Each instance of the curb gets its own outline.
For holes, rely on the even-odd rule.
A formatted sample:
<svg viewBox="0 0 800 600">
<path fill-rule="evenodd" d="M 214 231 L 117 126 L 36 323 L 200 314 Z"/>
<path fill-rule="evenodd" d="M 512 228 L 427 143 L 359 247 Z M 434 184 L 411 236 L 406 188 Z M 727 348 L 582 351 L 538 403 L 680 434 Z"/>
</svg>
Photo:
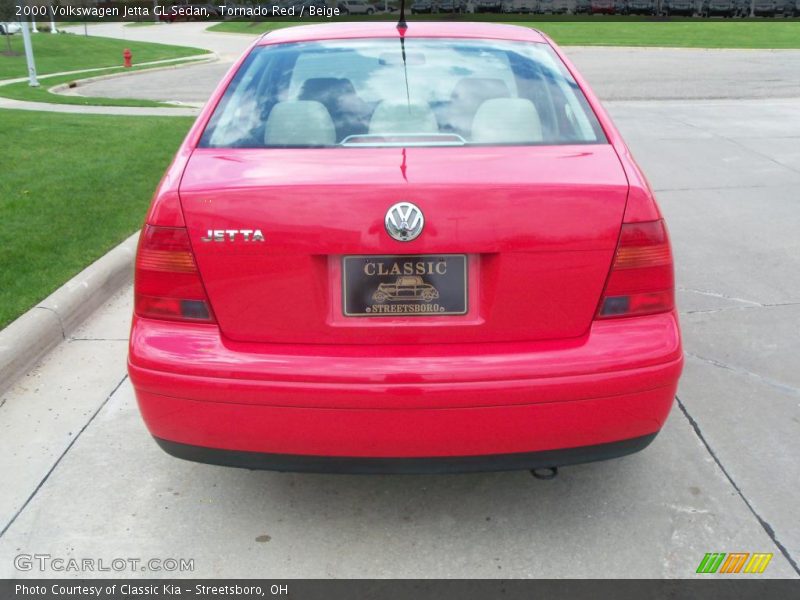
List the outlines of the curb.
<svg viewBox="0 0 800 600">
<path fill-rule="evenodd" d="M 0 96 L 0 109 L 9 110 L 23 110 L 28 111 L 83 115 L 93 114 L 100 115 L 125 116 L 138 117 L 142 116 L 171 117 L 197 117 L 201 110 L 200 108 L 167 106 L 161 107 L 136 107 L 114 106 L 101 106 L 77 104 L 63 104 L 12 100 Z"/>
<path fill-rule="evenodd" d="M 93 76 L 72 80 L 78 87 L 93 82 L 135 75 L 142 73 L 149 73 L 182 68 L 198 65 L 216 63 L 221 61 L 216 53 L 210 53 L 205 55 L 199 55 L 197 58 L 185 59 L 181 62 L 148 68 L 144 68 L 131 71 L 120 71 L 103 75 Z M 73 90 L 77 88 L 70 88 L 70 83 L 63 83 L 47 88 L 47 91 L 55 95 L 77 97 L 88 97 L 78 93 L 64 93 L 68 90 Z M 177 104 L 167 101 L 162 101 L 164 105 Z"/>
<path fill-rule="evenodd" d="M 4 393 L 18 379 L 32 368 L 47 352 L 66 339 L 71 332 L 124 285 L 132 281 L 134 258 L 139 235 L 138 231 L 74 277 L 41 302 L 0 331 L 0 394 Z"/>
<path fill-rule="evenodd" d="M 219 60 L 219 55 L 214 52 L 207 52 L 206 54 L 194 55 L 172 59 L 166 59 L 155 61 L 149 61 L 142 63 L 138 63 L 133 66 L 142 67 L 146 67 L 150 65 L 156 65 L 152 68 L 165 68 L 158 65 L 165 65 L 165 67 L 181 66 L 185 62 L 190 64 L 196 61 L 200 63 L 207 61 L 212 62 Z M 119 65 L 110 65 L 112 66 L 98 67 L 68 71 L 42 74 L 37 76 L 40 81 L 52 78 L 73 75 L 79 76 L 79 75 L 107 70 L 115 68 L 124 68 Z M 0 79 L 0 86 L 5 86 L 28 81 L 28 77 L 18 77 L 12 78 Z M 150 69 L 137 69 L 130 71 L 121 71 L 125 74 L 147 71 Z"/>
</svg>

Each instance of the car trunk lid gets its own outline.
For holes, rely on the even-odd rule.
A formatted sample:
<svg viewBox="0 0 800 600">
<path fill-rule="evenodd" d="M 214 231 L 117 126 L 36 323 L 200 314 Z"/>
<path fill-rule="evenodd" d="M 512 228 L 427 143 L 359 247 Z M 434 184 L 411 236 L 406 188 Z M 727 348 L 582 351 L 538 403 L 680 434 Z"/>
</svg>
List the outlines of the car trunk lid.
<svg viewBox="0 0 800 600">
<path fill-rule="evenodd" d="M 246 149 L 195 149 L 180 184 L 181 202 L 197 264 L 222 333 L 231 340 L 247 342 L 354 344 L 489 342 L 573 338 L 586 333 L 596 311 L 617 242 L 627 196 L 627 180 L 612 146 L 599 145 L 430 148 Z M 347 316 L 342 274 L 346 256 L 363 261 L 354 268 L 377 272 L 373 292 L 383 283 L 382 305 L 392 307 L 401 302 L 426 306 L 443 298 L 421 299 L 426 289 L 440 285 L 466 286 L 463 309 L 447 314 L 397 314 Z M 398 202 L 411 202 L 424 213 L 424 230 L 415 240 L 404 242 L 390 238 L 384 225 L 387 210 Z M 421 268 L 422 283 L 398 282 L 398 277 L 421 273 L 390 272 L 396 255 L 435 266 Z M 463 255 L 464 282 L 437 280 L 431 269 L 450 256 L 459 269 Z M 399 284 L 413 300 L 393 298 Z M 258 229 L 265 241 L 254 239 Z M 373 294 L 361 303 L 375 302 Z"/>
</svg>

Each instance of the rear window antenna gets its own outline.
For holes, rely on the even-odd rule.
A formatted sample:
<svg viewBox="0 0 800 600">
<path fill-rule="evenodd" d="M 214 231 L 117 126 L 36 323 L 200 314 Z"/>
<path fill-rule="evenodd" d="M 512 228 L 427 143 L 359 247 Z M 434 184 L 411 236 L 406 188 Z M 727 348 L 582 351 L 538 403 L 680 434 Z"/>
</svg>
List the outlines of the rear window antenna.
<svg viewBox="0 0 800 600">
<path fill-rule="evenodd" d="M 405 5 L 405 0 L 401 0 L 400 13 L 400 17 L 397 26 L 398 31 L 400 35 L 401 53 L 403 62 L 404 76 L 407 99 L 407 104 L 409 112 L 411 108 L 409 86 L 407 70 L 407 59 L 405 45 L 405 35 L 407 28 L 404 11 Z"/>
<path fill-rule="evenodd" d="M 405 30 L 408 26 L 405 17 L 405 0 L 401 0 L 400 7 L 400 11 L 399 20 L 397 24 L 397 30 Z"/>
</svg>

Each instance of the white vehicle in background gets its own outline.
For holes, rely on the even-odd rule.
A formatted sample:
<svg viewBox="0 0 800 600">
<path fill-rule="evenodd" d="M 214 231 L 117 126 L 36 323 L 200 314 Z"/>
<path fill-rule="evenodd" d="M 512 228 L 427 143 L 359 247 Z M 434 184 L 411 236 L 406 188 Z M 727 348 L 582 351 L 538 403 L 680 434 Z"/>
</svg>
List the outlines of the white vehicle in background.
<svg viewBox="0 0 800 600">
<path fill-rule="evenodd" d="M 430 0 L 416 0 L 411 6 L 411 11 L 412 15 L 415 14 L 427 13 L 430 14 L 434 13 L 436 10 L 435 4 Z"/>
<path fill-rule="evenodd" d="M 12 35 L 21 32 L 21 26 L 19 23 L 11 22 L 0 22 L 0 35 Z"/>
<path fill-rule="evenodd" d="M 504 0 L 503 5 L 503 12 L 506 13 L 529 14 L 536 12 L 538 5 L 538 0 Z"/>
<path fill-rule="evenodd" d="M 490 12 L 496 13 L 501 11 L 502 7 L 502 0 L 477 0 L 475 7 L 475 12 L 479 13 Z"/>
<path fill-rule="evenodd" d="M 438 4 L 438 8 L 439 12 L 444 13 L 461 13 L 465 11 L 465 2 L 462 0 L 441 0 Z"/>
<path fill-rule="evenodd" d="M 362 14 L 371 15 L 375 13 L 375 7 L 367 2 L 366 0 L 340 0 L 338 3 L 338 7 L 342 10 L 344 14 L 351 15 Z"/>
</svg>

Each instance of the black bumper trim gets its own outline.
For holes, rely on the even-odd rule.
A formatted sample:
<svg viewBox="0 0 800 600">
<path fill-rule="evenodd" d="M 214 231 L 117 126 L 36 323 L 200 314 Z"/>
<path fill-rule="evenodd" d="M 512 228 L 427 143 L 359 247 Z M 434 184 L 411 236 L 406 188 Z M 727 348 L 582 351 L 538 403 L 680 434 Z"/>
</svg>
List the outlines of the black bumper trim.
<svg viewBox="0 0 800 600">
<path fill-rule="evenodd" d="M 620 457 L 640 451 L 649 445 L 656 436 L 658 432 L 648 435 L 604 444 L 535 452 L 492 455 L 441 457 L 348 457 L 280 454 L 230 450 L 196 446 L 155 438 L 159 446 L 170 455 L 186 460 L 217 465 L 251 469 L 296 472 L 353 474 L 433 474 L 496 471 L 527 470 L 538 468 L 556 467 L 605 460 Z"/>
</svg>

